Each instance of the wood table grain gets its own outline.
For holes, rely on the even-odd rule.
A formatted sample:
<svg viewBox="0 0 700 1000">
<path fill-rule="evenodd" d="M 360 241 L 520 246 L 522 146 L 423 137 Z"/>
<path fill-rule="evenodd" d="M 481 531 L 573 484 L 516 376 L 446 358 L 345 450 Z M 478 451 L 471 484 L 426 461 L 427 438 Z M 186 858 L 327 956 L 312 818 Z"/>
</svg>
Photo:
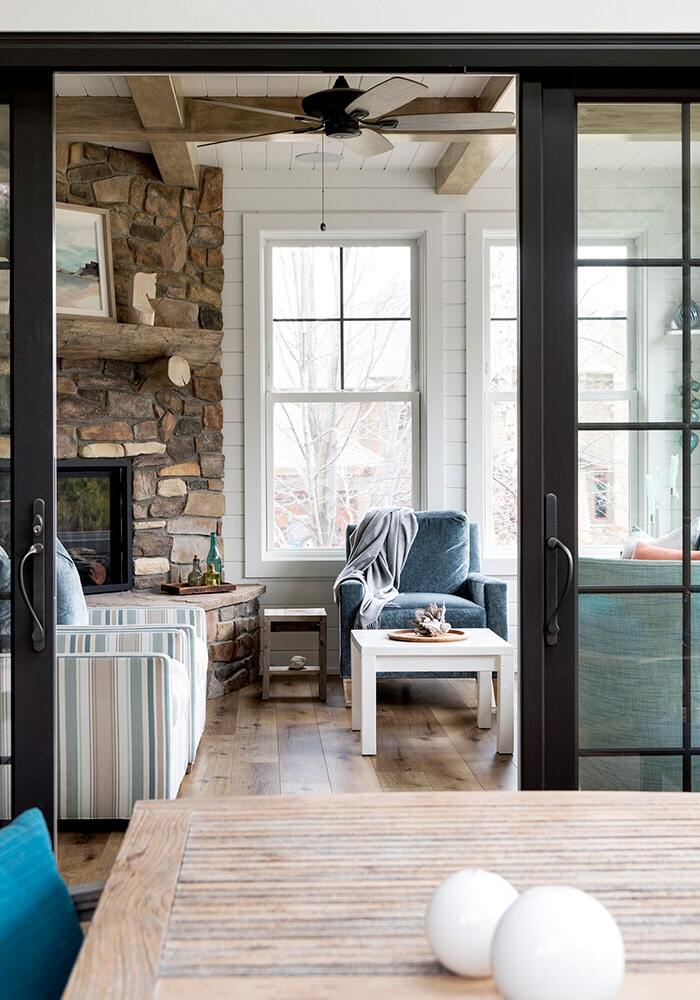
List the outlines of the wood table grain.
<svg viewBox="0 0 700 1000">
<path fill-rule="evenodd" d="M 628 971 L 621 996 L 641 1000 L 700 997 L 700 798 L 676 793 L 508 792 L 424 793 L 212 798 L 138 804 L 65 995 L 70 1000 L 92 997 L 171 1000 L 239 997 L 254 1000 L 372 1000 L 456 997 L 491 998 L 497 995 L 490 981 L 466 981 L 442 972 L 428 949 L 423 927 L 424 910 L 433 888 L 450 873 L 468 865 L 489 868 L 510 879 L 519 890 L 542 883 L 572 884 L 595 894 L 617 918 L 625 941 Z"/>
</svg>

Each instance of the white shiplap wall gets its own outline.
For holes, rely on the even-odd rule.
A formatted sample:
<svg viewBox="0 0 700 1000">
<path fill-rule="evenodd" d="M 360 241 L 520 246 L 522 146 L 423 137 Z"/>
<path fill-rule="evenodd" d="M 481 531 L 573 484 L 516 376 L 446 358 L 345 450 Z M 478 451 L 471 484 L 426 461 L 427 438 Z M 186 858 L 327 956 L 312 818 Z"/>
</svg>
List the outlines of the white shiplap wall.
<svg viewBox="0 0 700 1000">
<path fill-rule="evenodd" d="M 462 508 L 466 506 L 465 400 L 465 211 L 485 208 L 477 191 L 466 197 L 434 195 L 432 171 L 368 172 L 340 172 L 327 179 L 327 211 L 436 212 L 443 213 L 443 349 L 444 507 Z M 259 497 L 244 497 L 243 356 L 243 271 L 242 222 L 244 213 L 315 212 L 321 203 L 317 176 L 314 172 L 224 169 L 225 257 L 223 368 L 225 477 L 227 512 L 224 522 L 224 542 L 228 579 L 244 579 L 243 542 L 245 527 L 245 503 L 259 503 Z M 266 605 L 288 605 L 325 606 L 329 616 L 329 669 L 337 669 L 337 612 L 332 599 L 332 579 L 300 577 L 286 580 L 262 580 L 267 586 Z M 504 183 L 501 170 L 494 171 L 495 185 L 484 192 L 487 200 L 497 211 L 499 197 L 506 200 L 505 210 L 512 208 L 513 187 Z M 514 585 L 511 580 L 511 621 L 517 621 Z M 292 636 L 294 651 L 303 651 L 302 636 Z M 282 645 L 277 654 L 278 662 L 285 662 L 289 652 Z"/>
</svg>

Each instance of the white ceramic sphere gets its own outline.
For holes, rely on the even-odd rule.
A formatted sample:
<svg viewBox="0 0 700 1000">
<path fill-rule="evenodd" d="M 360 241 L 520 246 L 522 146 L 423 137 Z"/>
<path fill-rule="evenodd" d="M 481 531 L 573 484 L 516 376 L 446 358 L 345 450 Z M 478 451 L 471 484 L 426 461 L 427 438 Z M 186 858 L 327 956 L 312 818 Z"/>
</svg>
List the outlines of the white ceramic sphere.
<svg viewBox="0 0 700 1000">
<path fill-rule="evenodd" d="M 437 887 L 429 903 L 426 914 L 426 930 L 431 949 L 443 966 L 459 975 L 473 977 L 488 977 L 491 972 L 490 956 L 493 933 L 504 912 L 518 898 L 518 893 L 508 881 L 495 873 L 481 869 L 465 869 L 452 874 Z"/>
<path fill-rule="evenodd" d="M 576 888 L 561 886 L 540 886 L 524 891 L 503 916 L 494 934 L 491 958 L 493 972 L 498 988 L 507 1000 L 610 1000 L 617 996 L 624 977 L 625 961 L 624 944 L 617 924 L 607 909 L 592 896 Z"/>
</svg>

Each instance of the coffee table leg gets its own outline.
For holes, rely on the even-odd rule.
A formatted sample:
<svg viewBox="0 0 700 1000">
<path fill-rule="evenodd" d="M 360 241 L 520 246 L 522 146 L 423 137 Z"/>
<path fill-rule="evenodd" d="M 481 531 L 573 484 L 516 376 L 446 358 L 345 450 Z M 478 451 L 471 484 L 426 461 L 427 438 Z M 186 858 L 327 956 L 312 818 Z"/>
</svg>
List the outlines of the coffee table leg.
<svg viewBox="0 0 700 1000">
<path fill-rule="evenodd" d="M 361 654 L 355 643 L 351 641 L 351 727 L 353 731 L 359 731 L 361 728 Z"/>
<path fill-rule="evenodd" d="M 497 727 L 497 753 L 502 754 L 512 754 L 514 747 L 514 670 L 513 655 L 509 654 L 501 657 L 498 672 Z"/>
<path fill-rule="evenodd" d="M 361 718 L 362 722 L 361 735 L 361 747 L 362 755 L 376 755 L 376 657 L 364 655 L 362 659 L 361 668 Z M 355 696 L 353 691 L 353 705 Z"/>
<path fill-rule="evenodd" d="M 478 728 L 485 729 L 491 728 L 492 723 L 491 714 L 491 670 L 481 670 L 478 671 L 477 680 L 478 696 L 477 719 Z"/>
</svg>

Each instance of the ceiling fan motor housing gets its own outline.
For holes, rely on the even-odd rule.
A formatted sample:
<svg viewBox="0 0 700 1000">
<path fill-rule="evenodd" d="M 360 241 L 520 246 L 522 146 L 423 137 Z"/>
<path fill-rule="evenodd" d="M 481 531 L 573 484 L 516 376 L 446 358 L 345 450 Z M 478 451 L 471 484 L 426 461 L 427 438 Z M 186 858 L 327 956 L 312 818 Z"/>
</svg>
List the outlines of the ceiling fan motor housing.
<svg viewBox="0 0 700 1000">
<path fill-rule="evenodd" d="M 359 135 L 361 131 L 358 119 L 360 114 L 351 115 L 345 112 L 345 108 L 354 100 L 362 95 L 363 91 L 351 88 L 343 77 L 339 77 L 332 89 L 317 92 L 302 98 L 301 105 L 304 113 L 323 122 L 325 134 L 330 137 L 341 138 L 351 138 Z"/>
</svg>

